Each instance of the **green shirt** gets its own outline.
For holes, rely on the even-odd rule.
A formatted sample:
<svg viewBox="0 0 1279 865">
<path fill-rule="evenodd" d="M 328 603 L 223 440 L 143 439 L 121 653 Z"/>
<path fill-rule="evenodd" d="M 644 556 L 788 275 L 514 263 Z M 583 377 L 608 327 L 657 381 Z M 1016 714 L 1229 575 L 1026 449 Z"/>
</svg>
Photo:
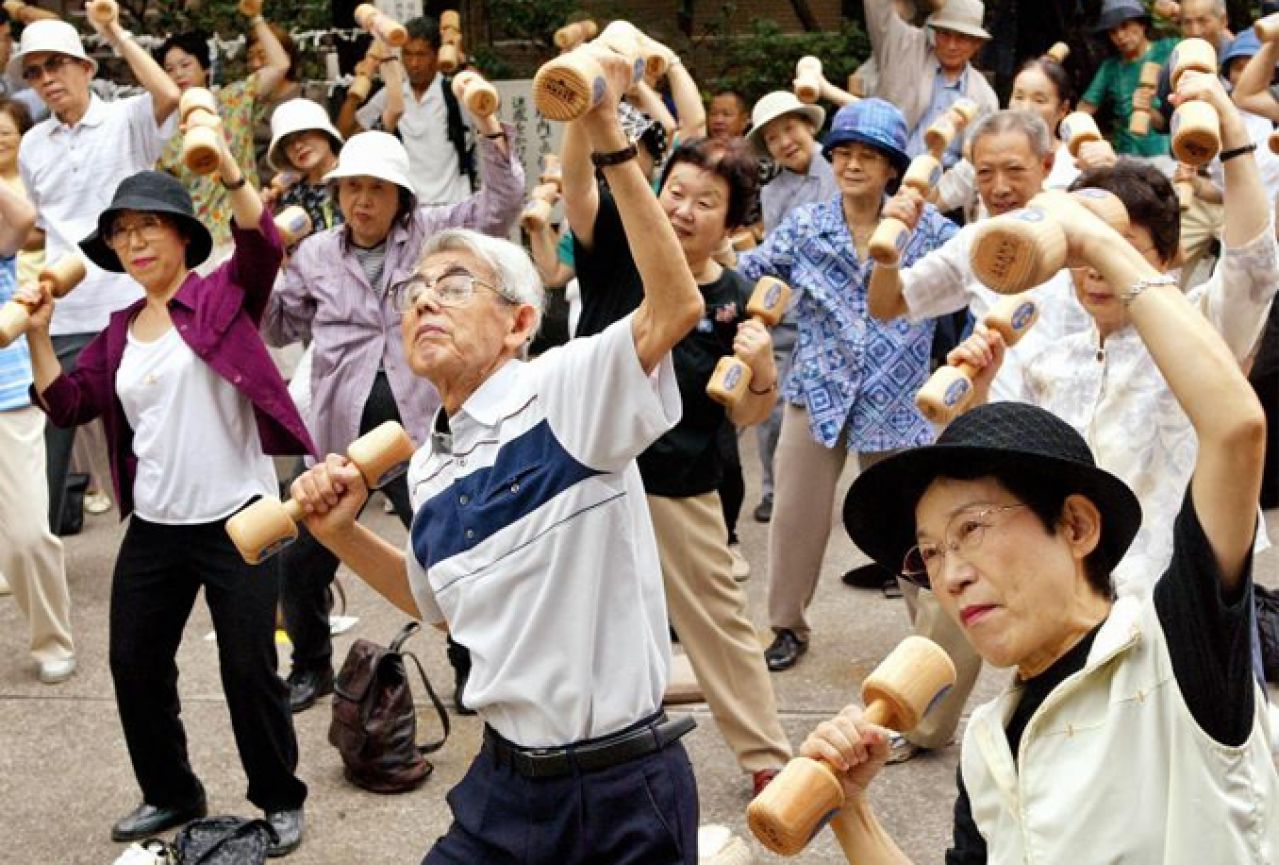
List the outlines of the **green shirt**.
<svg viewBox="0 0 1279 865">
<path fill-rule="evenodd" d="M 1140 136 L 1132 134 L 1128 128 L 1132 112 L 1132 99 L 1139 82 L 1141 67 L 1145 62 L 1158 62 L 1161 66 L 1166 64 L 1178 40 L 1173 37 L 1154 41 L 1143 55 L 1130 62 L 1116 55 L 1106 59 L 1099 68 L 1083 97 L 1083 101 L 1099 108 L 1109 107 L 1116 121 L 1113 145 L 1117 153 L 1123 155 L 1146 156 L 1160 156 L 1169 154 L 1169 139 L 1167 134 L 1152 131 Z M 1152 107 L 1158 109 L 1157 100 L 1152 100 Z"/>
</svg>

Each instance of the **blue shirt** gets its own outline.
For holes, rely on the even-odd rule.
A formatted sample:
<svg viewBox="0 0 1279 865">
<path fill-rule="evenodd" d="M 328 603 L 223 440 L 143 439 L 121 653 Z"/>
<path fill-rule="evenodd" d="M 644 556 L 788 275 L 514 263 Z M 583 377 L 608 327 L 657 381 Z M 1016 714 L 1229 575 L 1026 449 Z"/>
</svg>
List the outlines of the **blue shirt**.
<svg viewBox="0 0 1279 865">
<path fill-rule="evenodd" d="M 32 371 L 29 351 L 25 335 L 21 335 L 7 347 L 0 350 L 0 412 L 31 406 L 28 389 L 32 382 Z M 17 286 L 16 273 L 16 256 L 0 258 L 0 303 L 6 302 L 15 294 Z"/>
<path fill-rule="evenodd" d="M 948 82 L 939 64 L 933 78 L 931 102 L 912 132 L 907 144 L 907 153 L 912 157 L 929 152 L 924 137 L 929 126 L 949 110 L 952 105 L 965 95 L 967 76 L 974 73 L 970 65 L 966 65 L 964 69 L 954 82 Z M 957 162 L 961 155 L 962 135 L 956 135 L 951 144 L 942 156 L 941 162 L 945 168 L 949 168 Z"/>
<path fill-rule="evenodd" d="M 752 283 L 767 274 L 787 282 L 798 296 L 797 315 L 799 331 L 792 368 L 781 393 L 788 401 L 807 408 L 811 436 L 826 447 L 834 447 L 847 426 L 846 447 L 855 452 L 875 452 L 929 444 L 934 437 L 933 427 L 914 406 L 914 394 L 926 382 L 934 327 L 932 319 L 914 325 L 900 317 L 884 323 L 873 318 L 867 310 L 867 291 L 873 261 L 859 259 L 843 213 L 842 200 L 838 198 L 793 209 L 760 246 L 739 256 L 738 271 Z M 903 267 L 943 244 L 958 230 L 929 204 L 903 254 Z"/>
</svg>

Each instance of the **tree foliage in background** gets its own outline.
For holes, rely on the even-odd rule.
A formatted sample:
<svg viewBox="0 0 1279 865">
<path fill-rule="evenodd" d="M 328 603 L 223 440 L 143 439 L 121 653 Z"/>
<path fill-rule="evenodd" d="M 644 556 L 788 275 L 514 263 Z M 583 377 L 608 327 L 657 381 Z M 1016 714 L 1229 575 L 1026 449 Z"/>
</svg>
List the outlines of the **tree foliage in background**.
<svg viewBox="0 0 1279 865">
<path fill-rule="evenodd" d="M 785 33 L 779 23 L 769 19 L 756 20 L 747 34 L 734 33 L 729 25 L 736 13 L 735 6 L 726 3 L 721 23 L 709 28 L 705 36 L 697 41 L 698 55 L 710 59 L 699 63 L 698 80 L 706 91 L 729 88 L 742 93 L 749 105 L 768 92 L 790 86 L 799 58 L 810 54 L 822 59 L 824 75 L 836 86 L 845 87 L 849 76 L 870 54 L 869 38 L 855 22 L 845 19 L 839 30 L 802 33 Z"/>
</svg>

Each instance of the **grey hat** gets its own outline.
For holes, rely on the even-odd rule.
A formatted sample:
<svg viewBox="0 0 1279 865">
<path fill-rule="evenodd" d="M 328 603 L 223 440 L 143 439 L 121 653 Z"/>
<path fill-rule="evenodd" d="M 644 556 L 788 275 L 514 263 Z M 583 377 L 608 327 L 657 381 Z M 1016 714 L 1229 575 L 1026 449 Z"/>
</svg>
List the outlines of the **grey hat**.
<svg viewBox="0 0 1279 865">
<path fill-rule="evenodd" d="M 1148 23 L 1152 18 L 1144 5 L 1136 0 L 1104 0 L 1100 15 L 1097 23 L 1094 27 L 1094 32 L 1103 33 L 1130 20 L 1142 20 Z"/>
<path fill-rule="evenodd" d="M 78 243 L 80 248 L 93 263 L 107 271 L 124 272 L 124 267 L 115 251 L 107 244 L 106 238 L 117 216 L 125 210 L 161 214 L 179 224 L 188 241 L 184 262 L 188 268 L 196 267 L 208 257 L 212 248 L 212 240 L 209 230 L 196 218 L 191 197 L 184 185 L 173 176 L 148 169 L 128 177 L 119 184 L 110 205 L 98 216 L 97 229 Z"/>
</svg>

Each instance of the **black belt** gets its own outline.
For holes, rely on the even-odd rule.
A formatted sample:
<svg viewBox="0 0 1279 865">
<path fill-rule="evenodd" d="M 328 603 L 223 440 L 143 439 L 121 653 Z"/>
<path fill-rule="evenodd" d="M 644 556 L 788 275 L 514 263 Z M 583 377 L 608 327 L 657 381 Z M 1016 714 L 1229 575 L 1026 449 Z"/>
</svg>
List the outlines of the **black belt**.
<svg viewBox="0 0 1279 865">
<path fill-rule="evenodd" d="M 602 738 L 565 746 L 542 748 L 525 748 L 507 741 L 489 726 L 485 725 L 484 736 L 485 747 L 491 750 L 498 761 L 507 763 L 520 775 L 527 778 L 547 778 L 571 774 L 575 770 L 583 772 L 599 771 L 659 751 L 693 729 L 697 723 L 690 714 L 669 720 L 663 712 L 634 726 Z"/>
</svg>

